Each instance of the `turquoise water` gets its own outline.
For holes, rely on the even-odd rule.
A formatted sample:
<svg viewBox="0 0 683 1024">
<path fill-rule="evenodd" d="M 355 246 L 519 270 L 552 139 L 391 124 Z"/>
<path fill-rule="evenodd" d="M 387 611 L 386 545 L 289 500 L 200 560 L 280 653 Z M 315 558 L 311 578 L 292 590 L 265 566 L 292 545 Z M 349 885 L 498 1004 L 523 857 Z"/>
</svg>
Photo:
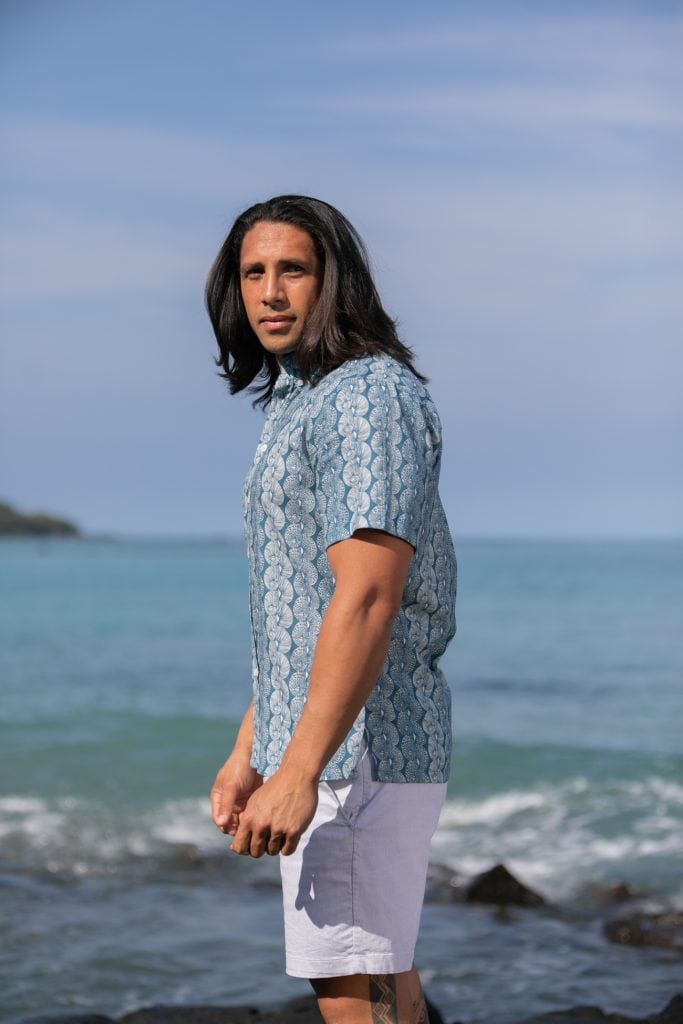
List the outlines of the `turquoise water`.
<svg viewBox="0 0 683 1024">
<path fill-rule="evenodd" d="M 270 860 L 254 863 L 226 856 L 226 841 L 210 823 L 207 793 L 249 699 L 250 661 L 246 563 L 242 543 L 30 540 L 0 542 L 2 716 L 0 722 L 0 881 L 3 891 L 2 1020 L 72 1008 L 117 1013 L 151 1002 L 224 1003 L 283 1000 L 307 991 L 306 984 L 284 977 L 277 865 Z M 683 904 L 683 759 L 681 752 L 683 657 L 683 542 L 456 542 L 459 561 L 458 632 L 442 663 L 453 692 L 455 751 L 448 799 L 434 843 L 433 861 L 469 876 L 499 861 L 554 902 L 552 912 L 514 911 L 507 923 L 485 908 L 427 902 L 417 959 L 431 995 L 449 1019 L 505 1024 L 525 1015 L 583 1002 L 631 1014 L 655 1012 L 681 987 L 681 961 L 668 952 L 612 946 L 602 938 L 602 920 L 621 909 L 600 906 L 594 887 L 624 881 L 639 889 L 648 908 Z"/>
</svg>

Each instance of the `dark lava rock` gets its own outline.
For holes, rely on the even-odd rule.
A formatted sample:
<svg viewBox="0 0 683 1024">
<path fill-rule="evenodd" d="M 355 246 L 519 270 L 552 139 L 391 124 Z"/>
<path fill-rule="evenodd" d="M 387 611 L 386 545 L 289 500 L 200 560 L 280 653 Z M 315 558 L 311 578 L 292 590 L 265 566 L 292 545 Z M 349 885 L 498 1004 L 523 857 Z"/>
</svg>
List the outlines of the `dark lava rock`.
<svg viewBox="0 0 683 1024">
<path fill-rule="evenodd" d="M 436 863 L 430 863 L 428 869 L 425 896 L 425 902 L 444 903 L 463 900 L 467 883 L 466 876 L 445 865 Z"/>
<path fill-rule="evenodd" d="M 625 918 L 609 921 L 604 926 L 604 934 L 611 942 L 664 948 L 683 951 L 683 912 L 677 911 L 653 913 L 638 912 Z"/>
<path fill-rule="evenodd" d="M 251 1006 L 220 1007 L 216 1006 L 153 1006 L 137 1010 L 126 1014 L 120 1018 L 118 1024 L 322 1024 L 322 1019 L 314 996 L 307 996 L 290 1001 L 280 1009 L 261 1009 Z"/>
<path fill-rule="evenodd" d="M 37 1017 L 23 1018 L 19 1024 L 115 1024 L 112 1018 L 97 1014 L 59 1014 L 55 1015 L 44 1015 Z"/>
<path fill-rule="evenodd" d="M 643 897 L 644 893 L 626 882 L 622 882 L 609 885 L 597 883 L 589 883 L 582 888 L 577 895 L 580 902 L 598 905 L 605 905 L 623 903 Z"/>
<path fill-rule="evenodd" d="M 252 1024 L 275 1018 L 264 1015 L 257 1008 L 244 1006 L 230 1007 L 206 1006 L 174 1006 L 156 1005 L 149 1007 L 145 1007 L 128 1013 L 119 1018 L 119 1024 Z"/>
<path fill-rule="evenodd" d="M 605 887 L 602 892 L 603 900 L 616 903 L 628 901 L 637 897 L 640 895 L 639 891 L 633 886 L 628 883 L 621 882 Z"/>
<path fill-rule="evenodd" d="M 525 1019 L 519 1024 L 641 1024 L 641 1019 L 614 1013 L 605 1013 L 600 1007 L 589 1005 L 558 1011 L 552 1011 Z"/>
<path fill-rule="evenodd" d="M 428 1020 L 429 1024 L 445 1024 L 444 1018 L 438 1009 L 429 999 L 429 998 L 425 996 L 425 1000 L 428 1013 Z"/>
<path fill-rule="evenodd" d="M 526 887 L 513 876 L 503 864 L 498 864 L 491 869 L 475 877 L 467 887 L 465 895 L 465 901 L 492 904 L 512 904 L 524 906 L 538 906 L 545 905 L 545 900 L 541 895 Z"/>
<path fill-rule="evenodd" d="M 683 1024 L 683 995 L 679 994 L 672 998 L 665 1008 L 658 1014 L 648 1019 L 648 1024 Z"/>
<path fill-rule="evenodd" d="M 311 995 L 298 998 L 287 1003 L 281 1010 L 265 1012 L 257 1019 L 258 1024 L 322 1024 L 322 1018 L 320 1014 L 315 996 Z"/>
<path fill-rule="evenodd" d="M 583 1006 L 561 1011 L 554 1011 L 524 1019 L 520 1024 L 683 1024 L 683 998 L 680 994 L 673 997 L 667 1005 L 660 1013 L 642 1018 L 636 1018 L 616 1013 L 606 1013 L 598 1007 L 592 1006 Z"/>
<path fill-rule="evenodd" d="M 311 995 L 292 1000 L 279 1010 L 262 1010 L 248 1006 L 221 1007 L 217 1006 L 175 1006 L 157 1005 L 143 1008 L 127 1013 L 118 1019 L 118 1024 L 322 1024 L 322 1020 L 315 997 Z M 117 1024 L 113 1019 L 106 1016 L 88 1014 L 84 1015 L 63 1015 L 35 1017 L 22 1020 L 20 1024 Z M 437 1008 L 427 999 L 429 1024 L 444 1024 L 443 1018 Z"/>
</svg>

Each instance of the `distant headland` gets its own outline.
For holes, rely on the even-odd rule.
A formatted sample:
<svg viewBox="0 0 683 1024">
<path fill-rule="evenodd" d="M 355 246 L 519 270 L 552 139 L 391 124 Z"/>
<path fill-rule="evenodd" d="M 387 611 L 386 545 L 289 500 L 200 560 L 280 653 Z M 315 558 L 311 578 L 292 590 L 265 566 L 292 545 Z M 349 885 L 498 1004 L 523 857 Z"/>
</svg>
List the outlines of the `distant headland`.
<svg viewBox="0 0 683 1024">
<path fill-rule="evenodd" d="M 23 513 L 6 503 L 0 501 L 0 536 L 80 536 L 80 530 L 75 524 L 67 520 L 55 517 L 43 512 Z"/>
</svg>

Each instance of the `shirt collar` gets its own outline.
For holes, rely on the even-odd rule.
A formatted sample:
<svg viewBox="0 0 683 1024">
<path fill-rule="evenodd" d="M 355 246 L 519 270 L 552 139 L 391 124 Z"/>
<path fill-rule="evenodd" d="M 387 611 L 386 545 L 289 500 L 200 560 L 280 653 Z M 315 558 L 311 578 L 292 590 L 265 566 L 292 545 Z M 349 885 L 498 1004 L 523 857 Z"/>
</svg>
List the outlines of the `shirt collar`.
<svg viewBox="0 0 683 1024">
<path fill-rule="evenodd" d="M 289 352 L 278 357 L 279 368 L 279 372 L 274 385 L 272 395 L 281 397 L 289 393 L 290 391 L 303 385 L 303 380 L 300 374 L 295 352 Z"/>
<path fill-rule="evenodd" d="M 306 382 L 301 373 L 298 362 L 296 350 L 285 353 L 278 357 L 279 367 L 279 373 L 273 389 L 273 395 L 283 395 L 294 389 L 302 387 Z M 320 371 L 318 370 L 313 372 L 312 379 L 315 380 L 320 375 Z"/>
<path fill-rule="evenodd" d="M 302 379 L 300 373 L 296 349 L 289 352 L 285 353 L 279 357 L 280 367 L 280 373 L 292 379 Z"/>
</svg>

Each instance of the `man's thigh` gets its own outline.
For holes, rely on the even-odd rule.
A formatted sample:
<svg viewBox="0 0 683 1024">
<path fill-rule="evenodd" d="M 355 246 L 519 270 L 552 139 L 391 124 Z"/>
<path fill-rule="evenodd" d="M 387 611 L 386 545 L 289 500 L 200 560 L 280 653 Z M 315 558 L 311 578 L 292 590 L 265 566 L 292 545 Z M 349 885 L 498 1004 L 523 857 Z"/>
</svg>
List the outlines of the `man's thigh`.
<svg viewBox="0 0 683 1024">
<path fill-rule="evenodd" d="M 357 778 L 349 782 L 321 783 L 318 811 L 294 854 L 280 859 L 283 888 L 287 974 L 311 979 L 363 975 L 390 975 L 411 971 L 424 894 L 430 844 L 445 797 L 446 784 L 376 783 L 370 777 L 370 763 L 367 754 L 361 761 Z"/>
</svg>

